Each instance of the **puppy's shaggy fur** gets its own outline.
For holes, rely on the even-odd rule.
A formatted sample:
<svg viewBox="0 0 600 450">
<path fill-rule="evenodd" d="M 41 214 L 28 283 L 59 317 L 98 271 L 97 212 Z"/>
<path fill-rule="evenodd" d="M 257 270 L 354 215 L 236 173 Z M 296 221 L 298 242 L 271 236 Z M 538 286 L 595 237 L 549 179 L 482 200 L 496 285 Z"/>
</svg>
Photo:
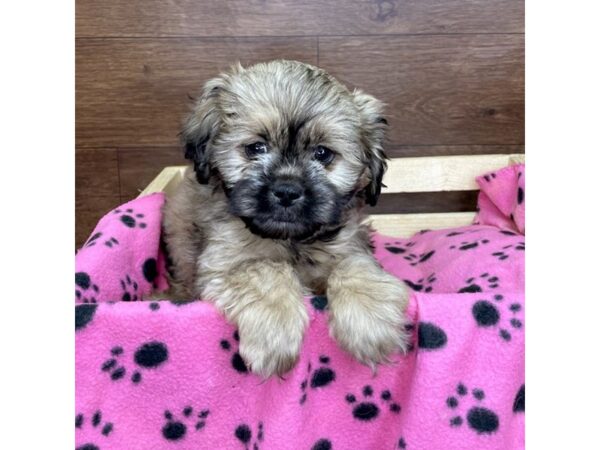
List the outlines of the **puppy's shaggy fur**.
<svg viewBox="0 0 600 450">
<path fill-rule="evenodd" d="M 290 370 L 297 358 L 309 317 L 302 301 L 302 294 L 326 294 L 329 300 L 330 331 L 338 343 L 365 365 L 385 362 L 392 351 L 407 348 L 404 313 L 408 294 L 403 284 L 382 270 L 372 255 L 367 227 L 360 212 L 365 203 L 375 205 L 381 190 L 381 182 L 386 166 L 382 143 L 386 126 L 380 101 L 360 91 L 351 92 L 321 69 L 293 61 L 276 61 L 245 68 L 238 66 L 208 82 L 184 128 L 185 157 L 193 162 L 176 193 L 167 200 L 164 210 L 164 238 L 171 261 L 172 295 L 178 298 L 201 298 L 212 301 L 240 330 L 240 354 L 253 371 L 265 377 Z"/>
</svg>

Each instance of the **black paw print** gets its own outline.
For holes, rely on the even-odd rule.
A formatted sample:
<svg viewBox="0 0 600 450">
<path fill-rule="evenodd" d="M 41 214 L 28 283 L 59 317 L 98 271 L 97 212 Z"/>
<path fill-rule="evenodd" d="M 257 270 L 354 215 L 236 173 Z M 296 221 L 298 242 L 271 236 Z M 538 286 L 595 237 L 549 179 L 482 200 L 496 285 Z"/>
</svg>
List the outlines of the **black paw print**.
<svg viewBox="0 0 600 450">
<path fill-rule="evenodd" d="M 102 436 L 108 437 L 113 431 L 114 427 L 113 423 L 109 422 L 102 421 L 102 413 L 98 409 L 93 415 L 90 421 L 91 426 L 100 432 Z M 77 429 L 81 429 L 85 426 L 87 422 L 83 414 L 77 414 L 75 418 L 75 426 Z M 97 443 L 86 443 L 79 446 L 75 450 L 99 450 L 99 447 Z"/>
<path fill-rule="evenodd" d="M 115 238 L 114 237 L 110 237 L 109 239 L 104 242 L 104 245 L 110 248 L 111 248 L 114 246 L 115 246 L 119 245 L 119 241 Z"/>
<path fill-rule="evenodd" d="M 154 369 L 165 363 L 168 359 L 168 350 L 165 344 L 160 342 L 153 341 L 144 344 L 137 348 L 134 354 L 134 361 L 137 367 L 147 369 Z M 124 378 L 127 372 L 126 367 L 119 362 L 124 354 L 124 349 L 120 346 L 116 346 L 111 349 L 111 357 L 104 362 L 101 367 L 102 371 L 108 373 L 113 381 L 118 381 Z M 142 382 L 142 373 L 138 370 L 134 370 L 131 377 L 131 381 L 135 384 Z"/>
<path fill-rule="evenodd" d="M 483 292 L 482 284 L 486 286 L 486 290 L 499 288 L 499 278 L 496 276 L 491 276 L 487 273 L 483 273 L 478 277 L 471 277 L 465 281 L 466 285 L 458 290 L 458 293 L 474 293 Z"/>
<path fill-rule="evenodd" d="M 303 380 L 300 387 L 301 387 L 302 395 L 300 399 L 300 404 L 303 404 L 306 400 L 307 396 L 308 378 L 310 378 L 310 387 L 314 389 L 326 386 L 336 380 L 336 374 L 331 368 L 327 366 L 330 362 L 330 357 L 322 355 L 319 359 L 321 366 L 319 367 L 311 373 L 312 367 L 310 361 L 308 364 L 308 372 L 307 379 Z"/>
<path fill-rule="evenodd" d="M 522 187 L 518 187 L 517 198 L 517 202 L 519 205 L 523 203 L 524 199 L 524 191 Z"/>
<path fill-rule="evenodd" d="M 435 273 L 431 273 L 427 278 L 423 278 L 419 279 L 416 283 L 410 280 L 406 279 L 403 280 L 411 289 L 417 292 L 424 292 L 428 293 L 432 291 L 433 288 L 432 285 L 436 280 Z"/>
<path fill-rule="evenodd" d="M 411 253 L 403 257 L 405 260 L 409 261 L 409 262 L 411 266 L 415 266 L 428 260 L 435 254 L 435 250 L 431 250 L 431 251 L 423 253 L 416 255 L 418 254 Z"/>
<path fill-rule="evenodd" d="M 263 441 L 264 437 L 264 430 L 263 423 L 259 422 L 257 426 L 256 439 L 252 444 L 252 431 L 250 427 L 246 424 L 241 424 L 236 427 L 234 434 L 237 439 L 242 442 L 246 450 L 248 450 L 251 448 L 254 450 L 259 450 L 259 444 Z"/>
<path fill-rule="evenodd" d="M 477 248 L 481 245 L 484 245 L 489 243 L 490 241 L 487 239 L 483 239 L 481 240 L 477 240 L 469 242 L 468 241 L 464 241 L 459 245 L 453 245 L 448 248 L 452 249 L 457 249 L 462 251 L 471 250 Z"/>
<path fill-rule="evenodd" d="M 158 302 L 150 302 L 148 305 L 150 310 L 155 311 L 159 310 L 160 308 L 160 303 Z"/>
<path fill-rule="evenodd" d="M 82 329 L 86 327 L 93 319 L 98 305 L 94 304 L 84 304 L 75 306 L 75 330 L 77 331 Z"/>
<path fill-rule="evenodd" d="M 397 242 L 389 243 L 385 243 L 384 246 L 385 249 L 394 254 L 403 254 L 410 250 L 409 249 L 415 245 L 415 243 L 413 242 L 409 242 L 402 246 L 400 242 L 396 241 Z"/>
<path fill-rule="evenodd" d="M 149 258 L 144 261 L 142 267 L 142 271 L 143 275 L 147 282 L 152 283 L 153 287 L 157 288 L 156 280 L 158 276 L 158 272 L 157 261 L 155 258 Z"/>
<path fill-rule="evenodd" d="M 467 422 L 470 428 L 479 434 L 490 434 L 496 432 L 499 426 L 499 419 L 496 413 L 489 409 L 479 406 L 473 406 L 467 410 L 466 416 Z M 456 395 L 449 396 L 446 400 L 446 406 L 450 409 L 454 411 L 459 408 L 461 401 L 461 397 L 464 398 L 468 395 L 468 390 L 464 384 L 460 383 L 457 387 L 456 391 Z M 476 402 L 482 402 L 485 398 L 485 394 L 483 390 L 479 389 L 473 389 L 471 395 Z M 459 413 L 450 419 L 450 427 L 460 427 L 464 422 L 463 418 Z"/>
<path fill-rule="evenodd" d="M 139 213 L 135 213 L 133 209 L 129 208 L 124 211 L 118 209 L 114 210 L 114 214 L 120 214 L 119 218 L 123 224 L 129 228 L 135 228 L 137 227 L 142 228 L 146 228 L 147 224 L 140 220 L 144 218 L 144 214 Z"/>
<path fill-rule="evenodd" d="M 500 322 L 502 315 L 496 306 L 491 302 L 487 300 L 479 300 L 472 306 L 472 314 L 478 326 L 483 327 L 494 327 Z M 508 322 L 514 330 L 520 330 L 523 324 L 521 320 L 517 317 L 522 309 L 521 304 L 515 302 L 508 305 L 508 309 L 513 316 Z M 512 334 L 508 331 L 507 326 L 499 329 L 499 336 L 504 340 L 509 342 L 512 338 Z M 494 295 L 494 300 L 501 305 L 504 304 L 504 298 L 501 294 Z"/>
<path fill-rule="evenodd" d="M 328 300 L 326 296 L 318 295 L 320 296 L 315 296 L 311 298 L 311 303 L 314 308 L 318 311 L 323 311 L 327 308 L 328 304 Z"/>
<path fill-rule="evenodd" d="M 513 411 L 514 413 L 523 412 L 525 411 L 525 385 L 523 384 L 520 388 L 515 397 L 513 404 Z"/>
<path fill-rule="evenodd" d="M 246 365 L 238 351 L 239 350 L 234 350 L 231 359 L 231 364 L 234 369 L 239 373 L 248 373 L 248 369 Z M 223 350 L 228 352 L 232 350 L 232 346 L 230 342 L 225 339 L 220 340 L 220 345 Z M 239 334 L 237 330 L 233 333 L 233 337 L 236 342 L 239 342 Z"/>
<path fill-rule="evenodd" d="M 520 242 L 514 245 L 510 244 L 510 245 L 503 246 L 501 251 L 499 251 L 492 253 L 492 255 L 500 260 L 504 260 L 508 258 L 509 258 L 510 255 L 506 250 L 513 248 L 517 251 L 524 251 L 525 249 L 525 244 L 524 242 Z"/>
<path fill-rule="evenodd" d="M 492 173 L 484 175 L 483 178 L 487 181 L 485 182 L 490 182 L 491 180 L 496 178 L 496 174 L 492 172 Z"/>
<path fill-rule="evenodd" d="M 75 295 L 78 301 L 84 303 L 96 303 L 97 301 L 96 296 L 100 291 L 99 287 L 93 283 L 90 277 L 87 273 L 83 272 L 77 272 L 75 275 L 75 282 L 76 286 Z"/>
<path fill-rule="evenodd" d="M 126 275 L 125 279 L 121 279 L 120 282 L 122 289 L 123 293 L 121 299 L 123 301 L 136 301 L 142 299 L 138 295 L 138 285 L 136 281 L 133 281 L 129 275 Z"/>
<path fill-rule="evenodd" d="M 188 427 L 183 421 L 175 420 L 173 414 L 169 411 L 165 409 L 164 416 L 167 422 L 166 422 L 162 429 L 162 434 L 165 439 L 172 441 L 176 441 L 182 439 L 186 434 Z M 205 427 L 207 418 L 210 413 L 209 409 L 203 409 L 195 415 L 192 406 L 188 406 L 183 409 L 182 414 L 184 418 L 183 420 L 193 424 L 195 431 L 200 431 Z"/>
<path fill-rule="evenodd" d="M 325 438 L 321 439 L 319 439 L 311 448 L 311 450 L 332 450 L 332 444 L 330 440 Z"/>
<path fill-rule="evenodd" d="M 435 324 L 428 322 L 420 322 L 418 325 L 418 348 L 425 350 L 436 350 L 445 347 L 448 339 L 445 331 Z"/>
<path fill-rule="evenodd" d="M 373 390 L 371 386 L 367 385 L 363 389 L 362 393 L 364 398 L 363 401 L 355 405 L 352 410 L 352 415 L 357 419 L 363 421 L 369 421 L 374 419 L 380 414 L 380 408 L 370 399 L 373 395 Z M 399 414 L 401 410 L 400 405 L 392 401 L 392 396 L 390 390 L 384 390 L 380 396 L 382 401 L 385 405 L 389 405 L 389 410 L 395 414 Z M 356 403 L 356 397 L 352 394 L 347 394 L 345 398 L 348 403 L 352 405 Z"/>
<path fill-rule="evenodd" d="M 102 233 L 101 232 L 97 232 L 88 239 L 85 243 L 83 247 L 91 247 L 96 245 L 96 241 L 102 236 Z"/>
</svg>

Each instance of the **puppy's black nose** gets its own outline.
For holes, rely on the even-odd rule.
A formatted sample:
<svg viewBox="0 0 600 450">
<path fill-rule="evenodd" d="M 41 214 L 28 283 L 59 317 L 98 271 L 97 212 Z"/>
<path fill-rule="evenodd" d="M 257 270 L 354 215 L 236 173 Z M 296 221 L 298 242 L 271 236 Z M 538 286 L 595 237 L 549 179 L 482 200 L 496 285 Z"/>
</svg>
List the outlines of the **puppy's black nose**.
<svg viewBox="0 0 600 450">
<path fill-rule="evenodd" d="M 285 180 L 287 181 L 277 181 L 272 189 L 274 195 L 278 200 L 280 205 L 287 207 L 292 205 L 296 202 L 303 197 L 304 190 L 302 186 L 298 183 L 293 181 Z"/>
</svg>

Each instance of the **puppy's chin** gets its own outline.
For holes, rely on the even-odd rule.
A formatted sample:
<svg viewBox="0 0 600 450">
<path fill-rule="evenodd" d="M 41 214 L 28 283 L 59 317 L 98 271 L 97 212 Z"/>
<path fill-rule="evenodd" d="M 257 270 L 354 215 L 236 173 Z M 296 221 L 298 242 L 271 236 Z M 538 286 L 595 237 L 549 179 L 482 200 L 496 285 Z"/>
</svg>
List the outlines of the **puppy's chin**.
<svg viewBox="0 0 600 450">
<path fill-rule="evenodd" d="M 317 230 L 318 226 L 310 226 L 302 221 L 289 219 L 284 217 L 278 218 L 272 216 L 262 215 L 251 217 L 241 217 L 250 232 L 263 238 L 274 239 L 286 239 L 303 240 L 313 235 Z"/>
</svg>

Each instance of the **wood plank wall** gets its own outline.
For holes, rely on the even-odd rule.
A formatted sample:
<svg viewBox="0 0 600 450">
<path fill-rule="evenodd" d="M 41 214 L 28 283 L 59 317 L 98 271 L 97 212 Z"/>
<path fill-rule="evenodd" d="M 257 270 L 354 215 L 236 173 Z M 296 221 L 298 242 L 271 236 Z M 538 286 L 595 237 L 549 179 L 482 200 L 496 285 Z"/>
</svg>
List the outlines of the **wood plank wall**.
<svg viewBox="0 0 600 450">
<path fill-rule="evenodd" d="M 359 87 L 385 101 L 390 125 L 388 152 L 391 157 L 524 152 L 524 0 L 171 0 L 76 0 L 76 246 L 85 241 L 98 219 L 111 208 L 136 196 L 163 166 L 184 163 L 176 136 L 191 103 L 187 97 L 196 95 L 204 82 L 238 60 L 245 64 L 278 58 L 294 59 L 321 66 L 351 87 Z M 473 192 L 439 194 L 401 194 L 382 199 L 378 212 L 458 211 L 472 209 L 476 198 Z"/>
</svg>

